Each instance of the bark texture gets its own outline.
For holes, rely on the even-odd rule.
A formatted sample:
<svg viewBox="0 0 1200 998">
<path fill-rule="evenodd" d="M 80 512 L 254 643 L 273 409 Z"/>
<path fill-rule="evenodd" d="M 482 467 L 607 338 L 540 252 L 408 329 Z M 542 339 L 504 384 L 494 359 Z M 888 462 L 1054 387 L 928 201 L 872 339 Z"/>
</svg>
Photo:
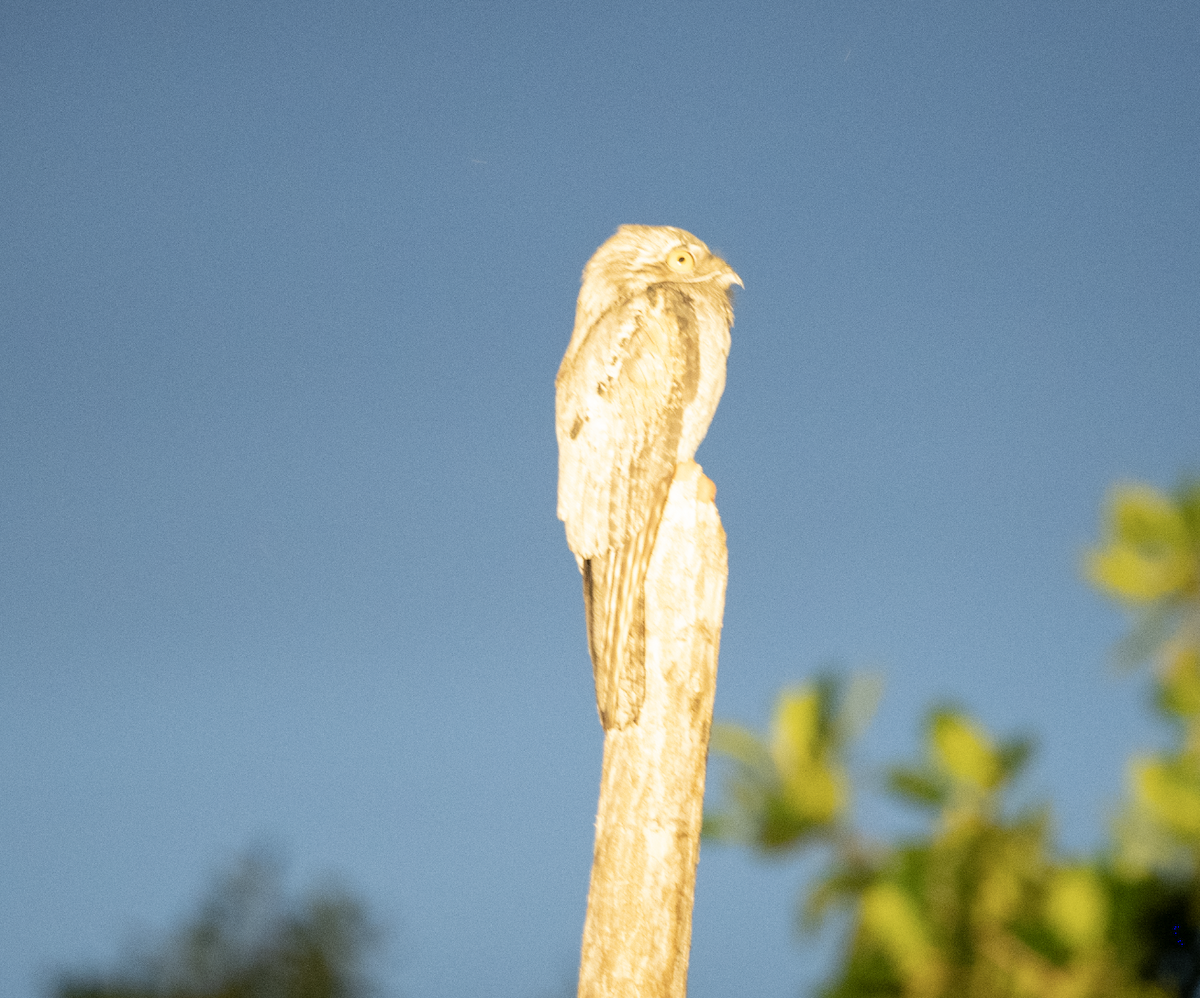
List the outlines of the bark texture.
<svg viewBox="0 0 1200 998">
<path fill-rule="evenodd" d="M 678 465 L 667 500 L 645 581 L 645 698 L 637 722 L 606 731 L 594 855 L 583 940 L 578 995 L 582 998 L 685 998 L 696 866 L 698 858 L 705 775 L 727 575 L 726 539 L 713 498 L 716 490 L 694 461 Z"/>
</svg>

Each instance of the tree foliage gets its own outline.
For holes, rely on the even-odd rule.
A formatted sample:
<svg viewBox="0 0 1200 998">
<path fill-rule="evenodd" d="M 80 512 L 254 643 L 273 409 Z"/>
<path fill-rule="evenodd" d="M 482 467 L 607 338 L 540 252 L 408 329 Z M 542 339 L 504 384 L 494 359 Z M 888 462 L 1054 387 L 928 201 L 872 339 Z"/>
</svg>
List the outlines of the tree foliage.
<svg viewBox="0 0 1200 998">
<path fill-rule="evenodd" d="M 773 853 L 824 844 L 829 863 L 807 891 L 802 924 L 813 929 L 836 910 L 849 914 L 844 956 L 821 993 L 827 998 L 992 998 L 1162 998 L 1195 995 L 1200 978 L 1200 596 L 1200 484 L 1188 484 L 1171 497 L 1142 484 L 1115 488 L 1105 513 L 1101 542 L 1086 557 L 1088 580 L 1133 615 L 1133 629 L 1118 651 L 1123 662 L 1149 661 L 1158 707 L 1177 735 L 1168 751 L 1135 757 L 1128 768 L 1129 793 L 1109 845 L 1092 857 L 1066 857 L 1053 845 L 1050 807 L 1014 811 L 1008 799 L 1033 746 L 1028 739 L 997 740 L 969 714 L 951 706 L 939 706 L 925 720 L 923 758 L 887 768 L 885 792 L 928 816 L 925 834 L 898 842 L 874 842 L 853 826 L 848 751 L 873 702 L 872 682 L 858 676 L 845 687 L 830 676 L 782 692 L 765 736 L 728 723 L 714 727 L 713 746 L 728 766 L 724 802 L 705 817 L 707 837 Z"/>
<path fill-rule="evenodd" d="M 69 974 L 58 981 L 55 998 L 365 998 L 374 991 L 367 968 L 369 955 L 380 943 L 380 934 L 361 903 L 343 890 L 319 891 L 293 903 L 283 895 L 280 866 L 264 855 L 252 853 L 218 878 L 196 915 L 166 941 L 130 960 L 128 966 L 113 973 Z"/>
</svg>

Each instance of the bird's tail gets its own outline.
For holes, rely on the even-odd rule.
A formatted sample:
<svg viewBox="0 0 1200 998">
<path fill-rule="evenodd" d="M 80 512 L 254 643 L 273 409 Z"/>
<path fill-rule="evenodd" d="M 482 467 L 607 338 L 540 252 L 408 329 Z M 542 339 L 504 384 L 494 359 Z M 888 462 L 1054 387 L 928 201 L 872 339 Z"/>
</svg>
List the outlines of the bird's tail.
<svg viewBox="0 0 1200 998">
<path fill-rule="evenodd" d="M 645 694 L 645 579 L 671 482 L 668 477 L 660 495 L 655 498 L 645 526 L 619 549 L 614 548 L 583 563 L 583 584 L 590 653 L 592 658 L 598 709 L 604 729 L 623 728 L 637 720 Z"/>
</svg>

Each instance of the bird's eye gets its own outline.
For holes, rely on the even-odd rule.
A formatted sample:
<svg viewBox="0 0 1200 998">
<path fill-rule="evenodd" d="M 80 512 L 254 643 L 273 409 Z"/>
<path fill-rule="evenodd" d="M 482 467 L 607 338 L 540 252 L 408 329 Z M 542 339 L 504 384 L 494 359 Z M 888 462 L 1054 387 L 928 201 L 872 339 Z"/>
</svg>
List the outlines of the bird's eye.
<svg viewBox="0 0 1200 998">
<path fill-rule="evenodd" d="M 682 247 L 678 247 L 669 254 L 667 259 L 668 265 L 674 272 L 685 274 L 693 272 L 695 264 L 695 260 L 691 252 Z"/>
</svg>

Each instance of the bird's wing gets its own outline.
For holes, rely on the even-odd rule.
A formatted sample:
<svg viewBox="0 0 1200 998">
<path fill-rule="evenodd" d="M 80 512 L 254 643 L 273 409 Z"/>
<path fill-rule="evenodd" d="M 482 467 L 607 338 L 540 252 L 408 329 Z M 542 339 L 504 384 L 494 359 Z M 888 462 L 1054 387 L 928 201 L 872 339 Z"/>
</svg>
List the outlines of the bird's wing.
<svg viewBox="0 0 1200 998">
<path fill-rule="evenodd" d="M 576 350 L 568 352 L 556 380 L 556 431 L 559 447 L 558 517 L 565 521 L 569 548 L 583 560 L 620 547 L 642 528 L 674 471 L 686 401 L 695 393 L 698 359 L 688 345 L 690 303 L 671 293 L 653 295 L 639 295 L 606 312 L 585 333 Z"/>
</svg>

